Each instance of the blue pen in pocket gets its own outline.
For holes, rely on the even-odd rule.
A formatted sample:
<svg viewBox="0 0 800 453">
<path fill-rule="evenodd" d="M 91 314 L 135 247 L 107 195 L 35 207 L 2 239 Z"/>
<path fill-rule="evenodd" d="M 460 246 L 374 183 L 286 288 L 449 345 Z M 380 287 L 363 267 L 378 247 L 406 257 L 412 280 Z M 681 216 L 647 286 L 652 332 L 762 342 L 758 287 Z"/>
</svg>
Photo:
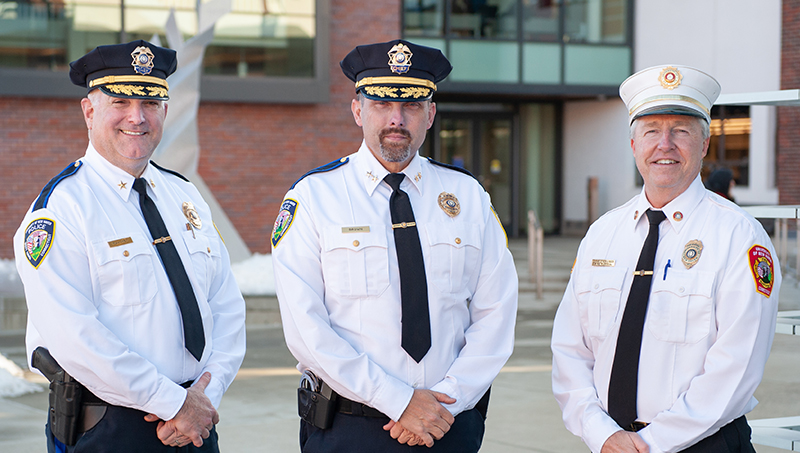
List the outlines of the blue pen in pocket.
<svg viewBox="0 0 800 453">
<path fill-rule="evenodd" d="M 668 261 L 665 267 L 664 273 L 663 280 L 666 280 L 667 272 L 667 271 L 671 265 L 671 260 L 668 259 Z"/>
</svg>

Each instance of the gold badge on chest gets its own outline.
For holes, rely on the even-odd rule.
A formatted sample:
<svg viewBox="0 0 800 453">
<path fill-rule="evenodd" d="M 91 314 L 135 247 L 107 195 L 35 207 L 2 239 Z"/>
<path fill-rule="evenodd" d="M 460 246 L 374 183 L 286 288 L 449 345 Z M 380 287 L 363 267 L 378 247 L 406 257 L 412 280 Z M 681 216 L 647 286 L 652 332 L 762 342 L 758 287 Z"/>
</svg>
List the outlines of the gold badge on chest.
<svg viewBox="0 0 800 453">
<path fill-rule="evenodd" d="M 699 260 L 703 249 L 703 243 L 699 240 L 695 239 L 688 242 L 685 246 L 684 251 L 682 255 L 682 261 L 685 267 L 688 269 L 692 268 Z"/>
<path fill-rule="evenodd" d="M 438 197 L 438 203 L 440 207 L 448 216 L 453 217 L 457 216 L 460 212 L 460 205 L 455 195 L 447 192 L 442 192 Z"/>
<path fill-rule="evenodd" d="M 200 216 L 191 202 L 183 202 L 182 206 L 182 210 L 184 215 L 194 228 L 201 229 L 202 227 L 202 222 Z"/>
</svg>

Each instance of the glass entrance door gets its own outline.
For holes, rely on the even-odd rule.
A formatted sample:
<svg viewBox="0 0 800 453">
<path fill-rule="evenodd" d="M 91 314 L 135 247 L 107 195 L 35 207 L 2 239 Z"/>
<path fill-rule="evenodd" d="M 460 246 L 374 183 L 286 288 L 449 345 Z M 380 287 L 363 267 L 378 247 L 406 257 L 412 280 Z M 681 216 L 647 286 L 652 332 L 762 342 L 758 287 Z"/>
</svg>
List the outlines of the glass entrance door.
<svg viewBox="0 0 800 453">
<path fill-rule="evenodd" d="M 436 155 L 437 160 L 469 170 L 479 179 L 491 196 L 492 203 L 499 218 L 510 236 L 516 236 L 516 231 L 511 227 L 514 225 L 513 180 L 516 176 L 512 170 L 513 142 L 513 121 L 511 115 L 471 115 L 443 113 L 438 121 L 438 151 Z"/>
</svg>

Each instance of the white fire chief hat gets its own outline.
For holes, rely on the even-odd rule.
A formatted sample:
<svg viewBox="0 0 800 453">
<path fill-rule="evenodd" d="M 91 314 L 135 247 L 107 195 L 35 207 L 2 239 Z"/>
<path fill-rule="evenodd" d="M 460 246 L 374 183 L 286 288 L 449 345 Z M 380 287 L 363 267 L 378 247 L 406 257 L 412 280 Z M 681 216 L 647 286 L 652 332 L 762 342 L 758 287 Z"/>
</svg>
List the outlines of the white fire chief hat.
<svg viewBox="0 0 800 453">
<path fill-rule="evenodd" d="M 629 123 L 642 116 L 659 114 L 688 115 L 702 118 L 710 123 L 710 112 L 712 106 L 720 94 L 721 86 L 712 76 L 692 67 L 677 65 L 662 65 L 644 69 L 630 76 L 620 85 L 619 92 L 629 111 Z"/>
</svg>

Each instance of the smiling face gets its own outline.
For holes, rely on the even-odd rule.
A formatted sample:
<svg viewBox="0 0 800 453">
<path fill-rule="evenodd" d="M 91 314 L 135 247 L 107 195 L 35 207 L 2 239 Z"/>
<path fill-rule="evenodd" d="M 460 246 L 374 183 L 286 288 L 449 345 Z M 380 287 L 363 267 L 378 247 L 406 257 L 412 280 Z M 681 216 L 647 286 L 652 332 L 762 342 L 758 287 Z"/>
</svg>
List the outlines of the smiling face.
<svg viewBox="0 0 800 453">
<path fill-rule="evenodd" d="M 114 165 L 137 177 L 141 175 L 161 139 L 167 110 L 167 104 L 159 100 L 118 98 L 109 96 L 98 90 L 93 90 L 81 103 L 91 142 L 99 154 Z"/>
<path fill-rule="evenodd" d="M 645 182 L 645 193 L 649 201 L 656 208 L 661 208 L 686 190 L 700 172 L 703 158 L 707 152 L 709 141 L 700 122 L 705 120 L 696 117 L 683 115 L 650 115 L 635 120 L 631 144 L 637 167 Z"/>
<path fill-rule="evenodd" d="M 357 124 L 362 128 L 365 141 L 367 146 L 384 167 L 393 172 L 398 172 L 405 168 L 424 141 L 426 132 L 433 123 L 436 109 L 435 104 L 429 101 L 413 101 L 407 102 L 377 101 L 361 97 L 352 101 L 351 109 Z"/>
</svg>

